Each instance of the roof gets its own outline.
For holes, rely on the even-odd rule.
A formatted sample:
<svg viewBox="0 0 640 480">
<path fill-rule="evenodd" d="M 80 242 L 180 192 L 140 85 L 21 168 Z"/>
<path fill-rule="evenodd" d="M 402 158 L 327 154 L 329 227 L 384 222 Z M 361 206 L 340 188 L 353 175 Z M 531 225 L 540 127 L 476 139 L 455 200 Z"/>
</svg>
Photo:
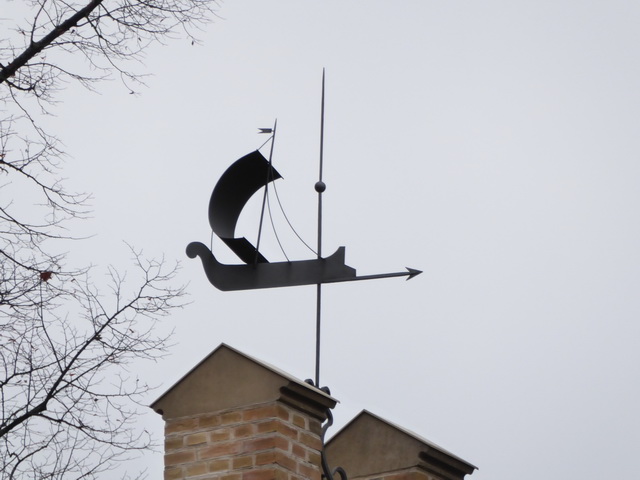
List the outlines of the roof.
<svg viewBox="0 0 640 480">
<path fill-rule="evenodd" d="M 353 419 L 332 437 L 326 446 L 326 453 L 331 467 L 343 467 L 350 478 L 374 475 L 416 467 L 426 470 L 443 478 L 451 480 L 461 479 L 467 474 L 471 474 L 477 467 L 421 436 L 405 428 L 401 427 L 364 409 Z"/>
<path fill-rule="evenodd" d="M 162 415 L 165 420 L 180 417 L 211 413 L 223 410 L 281 400 L 303 409 L 308 409 L 310 413 L 323 418 L 327 408 L 333 408 L 338 401 L 334 398 L 317 388 L 267 363 L 250 356 L 230 346 L 222 343 L 151 404 L 151 408 Z"/>
</svg>

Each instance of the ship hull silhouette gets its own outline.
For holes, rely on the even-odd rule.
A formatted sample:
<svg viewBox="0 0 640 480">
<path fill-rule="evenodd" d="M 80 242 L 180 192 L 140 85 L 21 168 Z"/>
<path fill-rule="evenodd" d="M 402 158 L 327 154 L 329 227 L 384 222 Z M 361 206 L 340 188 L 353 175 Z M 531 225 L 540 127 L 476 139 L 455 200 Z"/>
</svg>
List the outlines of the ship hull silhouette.
<svg viewBox="0 0 640 480">
<path fill-rule="evenodd" d="M 247 264 L 224 264 L 218 261 L 209 248 L 200 242 L 192 242 L 187 246 L 186 253 L 189 258 L 199 257 L 203 265 L 207 277 L 210 283 L 221 291 L 229 291 L 284 287 L 348 281 L 356 279 L 356 270 L 344 264 L 345 254 L 345 247 L 339 247 L 334 254 L 324 258 L 293 261 Z"/>
</svg>

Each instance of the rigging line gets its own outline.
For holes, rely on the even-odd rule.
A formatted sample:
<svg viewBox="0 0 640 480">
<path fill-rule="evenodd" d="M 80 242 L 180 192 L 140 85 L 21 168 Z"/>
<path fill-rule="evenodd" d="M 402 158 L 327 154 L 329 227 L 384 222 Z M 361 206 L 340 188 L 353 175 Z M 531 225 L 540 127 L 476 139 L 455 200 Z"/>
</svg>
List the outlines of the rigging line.
<svg viewBox="0 0 640 480">
<path fill-rule="evenodd" d="M 268 180 L 264 187 L 264 192 L 261 211 L 259 226 L 257 237 L 256 247 L 255 248 L 254 267 L 257 265 L 262 231 L 264 215 L 267 196 L 268 190 Z M 268 176 L 269 178 L 269 173 Z"/>
<path fill-rule="evenodd" d="M 289 259 L 277 233 L 277 231 L 275 227 L 273 215 L 271 210 L 270 201 L 270 197 L 271 196 L 267 195 L 267 208 L 272 229 L 278 244 L 288 263 L 291 260 Z"/>
<path fill-rule="evenodd" d="M 274 138 L 275 134 L 273 134 L 259 147 L 256 149 L 258 150 L 262 149 L 266 144 Z"/>
<path fill-rule="evenodd" d="M 277 188 L 275 182 L 273 185 L 273 189 L 275 193 L 277 202 L 284 217 L 289 226 L 293 232 L 302 243 L 315 255 L 317 255 L 317 253 L 313 248 L 309 246 L 307 242 L 301 237 L 293 226 L 288 217 L 280 200 Z"/>
<path fill-rule="evenodd" d="M 262 230 L 264 217 L 265 207 L 267 198 L 268 188 L 268 184 L 272 177 L 272 159 L 274 146 L 275 142 L 275 138 L 277 123 L 277 118 L 274 123 L 272 140 L 269 157 L 268 163 L 267 176 L 263 198 L 260 219 L 256 246 L 255 251 L 254 263 L 254 267 L 257 265 L 259 256 L 259 250 Z"/>
</svg>

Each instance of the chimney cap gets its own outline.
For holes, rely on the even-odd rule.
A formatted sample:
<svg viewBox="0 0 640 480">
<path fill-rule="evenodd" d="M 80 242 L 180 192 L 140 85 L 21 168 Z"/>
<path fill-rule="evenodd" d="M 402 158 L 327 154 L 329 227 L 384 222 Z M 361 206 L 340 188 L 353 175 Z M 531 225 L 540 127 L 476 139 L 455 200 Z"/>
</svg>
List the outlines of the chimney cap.
<svg viewBox="0 0 640 480">
<path fill-rule="evenodd" d="M 338 401 L 332 396 L 276 367 L 248 355 L 226 344 L 222 343 L 174 384 L 149 406 L 163 415 L 164 420 L 186 416 L 211 413 L 217 411 L 273 401 L 279 399 L 287 402 L 293 391 L 297 399 L 296 406 L 301 407 L 300 401 L 311 404 L 311 413 L 323 416 L 327 408 L 333 408 Z"/>
<path fill-rule="evenodd" d="M 405 428 L 399 426 L 367 410 L 363 410 L 332 437 L 326 444 L 326 451 L 330 464 L 342 466 L 352 478 L 417 467 L 434 473 L 440 477 L 450 480 L 460 480 L 467 474 L 471 474 L 477 467 L 421 436 Z"/>
</svg>

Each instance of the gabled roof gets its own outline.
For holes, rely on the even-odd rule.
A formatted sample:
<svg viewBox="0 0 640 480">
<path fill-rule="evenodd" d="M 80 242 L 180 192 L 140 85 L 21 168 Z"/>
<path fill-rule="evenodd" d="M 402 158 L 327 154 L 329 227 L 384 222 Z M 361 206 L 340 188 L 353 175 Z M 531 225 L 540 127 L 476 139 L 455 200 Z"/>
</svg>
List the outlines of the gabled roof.
<svg viewBox="0 0 640 480">
<path fill-rule="evenodd" d="M 155 401 L 150 406 L 166 420 L 174 418 L 218 412 L 223 410 L 270 402 L 279 399 L 322 418 L 327 408 L 333 408 L 337 402 L 333 397 L 285 372 L 223 343 L 214 350 Z"/>
<path fill-rule="evenodd" d="M 396 425 L 368 411 L 364 410 L 336 433 L 326 445 L 326 454 L 331 468 L 343 467 L 350 478 L 354 478 L 377 475 L 416 467 L 448 480 L 460 480 L 467 474 L 471 474 L 477 467 L 428 440 L 402 427 Z"/>
</svg>

